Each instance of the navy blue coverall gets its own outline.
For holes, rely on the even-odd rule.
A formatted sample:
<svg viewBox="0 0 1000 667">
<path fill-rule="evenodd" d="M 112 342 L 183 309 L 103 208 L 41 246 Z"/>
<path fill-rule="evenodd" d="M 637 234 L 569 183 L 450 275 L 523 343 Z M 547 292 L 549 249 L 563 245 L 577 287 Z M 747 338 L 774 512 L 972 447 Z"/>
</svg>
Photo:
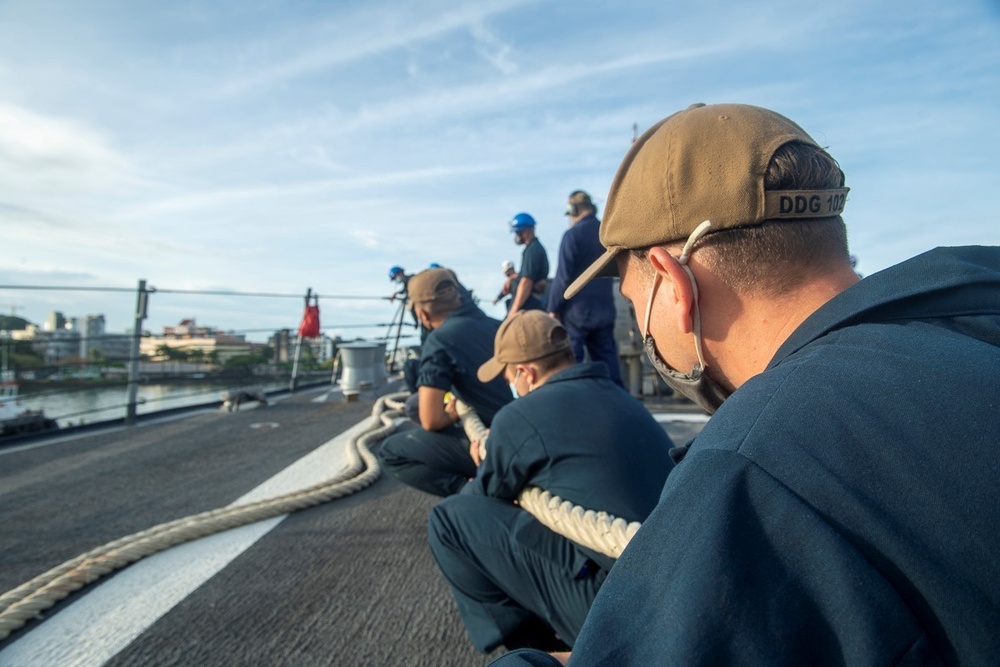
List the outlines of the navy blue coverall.
<svg viewBox="0 0 1000 667">
<path fill-rule="evenodd" d="M 996 665 L 1000 654 L 1000 511 L 1000 480 L 998 380 L 1000 376 L 1000 247 L 938 248 L 866 278 L 823 305 L 793 332 L 763 371 L 742 385 L 711 418 L 668 479 L 660 503 L 628 546 L 598 595 L 572 653 L 571 666 L 676 664 L 681 665 Z M 522 650 L 499 658 L 493 665 L 557 665 L 547 654 Z"/>
<path fill-rule="evenodd" d="M 488 427 L 497 411 L 513 399 L 508 385 L 501 377 L 484 384 L 476 376 L 479 366 L 492 357 L 494 338 L 500 322 L 487 316 L 471 301 L 463 300 L 427 338 L 422 347 L 416 387 L 425 386 L 449 391 L 476 411 Z M 440 431 L 427 431 L 421 428 L 411 428 L 392 435 L 383 442 L 378 454 L 387 472 L 406 484 L 436 495 L 446 496 L 458 492 L 477 471 L 469 452 L 469 440 L 459 426 L 450 426 Z"/>
<path fill-rule="evenodd" d="M 606 251 L 599 239 L 600 220 L 594 215 L 588 215 L 578 221 L 565 232 L 560 244 L 557 269 L 552 283 L 548 301 L 548 311 L 557 317 L 567 330 L 577 361 L 583 361 L 585 348 L 593 361 L 601 361 L 607 364 L 612 380 L 623 387 L 619 358 L 614 333 L 616 311 L 613 294 L 613 280 L 606 278 L 594 279 L 571 299 L 567 300 L 562 296 L 568 285 Z"/>
<path fill-rule="evenodd" d="M 539 289 L 544 287 L 548 278 L 549 266 L 547 253 L 537 237 L 531 240 L 525 247 L 522 253 L 521 264 L 517 276 L 511 286 L 511 294 L 516 296 L 518 283 L 522 278 L 527 277 L 533 281 L 533 289 L 527 300 L 519 309 L 524 310 L 544 310 L 546 305 L 539 297 Z"/>
<path fill-rule="evenodd" d="M 533 392 L 504 407 L 493 420 L 486 457 L 463 493 L 447 498 L 434 507 L 429 518 L 430 548 L 451 587 L 472 643 L 481 651 L 489 652 L 522 626 L 540 620 L 556 631 L 565 643 L 572 645 L 595 596 L 615 560 L 585 548 L 548 529 L 527 512 L 512 503 L 524 488 L 534 485 L 588 509 L 607 512 L 629 522 L 644 520 L 656 503 L 673 464 L 669 454 L 672 445 L 668 435 L 641 403 L 610 381 L 604 363 L 586 363 L 560 370 Z"/>
</svg>

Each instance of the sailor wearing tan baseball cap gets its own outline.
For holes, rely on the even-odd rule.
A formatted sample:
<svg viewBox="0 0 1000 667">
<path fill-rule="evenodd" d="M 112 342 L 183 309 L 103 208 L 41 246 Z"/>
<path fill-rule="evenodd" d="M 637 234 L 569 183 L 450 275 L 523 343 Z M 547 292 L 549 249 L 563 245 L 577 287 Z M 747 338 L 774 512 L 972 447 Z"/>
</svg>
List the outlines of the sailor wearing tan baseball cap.
<svg viewBox="0 0 1000 667">
<path fill-rule="evenodd" d="M 420 357 L 413 374 L 415 405 L 408 398 L 408 408 L 421 428 L 401 430 L 386 439 L 378 452 L 384 470 L 404 483 L 427 492 L 442 496 L 460 492 L 477 468 L 469 455 L 469 440 L 460 426 L 456 400 L 460 400 L 473 409 L 488 427 L 499 409 L 512 400 L 508 387 L 504 381 L 483 383 L 476 378 L 475 371 L 492 353 L 492 341 L 501 322 L 485 315 L 471 298 L 463 296 L 463 288 L 454 272 L 446 268 L 425 269 L 409 279 L 410 303 L 423 328 L 429 332 L 420 349 Z M 449 393 L 453 399 L 445 401 Z"/>
<path fill-rule="evenodd" d="M 460 299 L 458 280 L 454 273 L 448 269 L 439 268 L 425 270 L 411 277 L 408 286 L 409 302 L 407 307 L 417 312 L 424 310 L 437 313 L 448 312 L 458 307 Z"/>
<path fill-rule="evenodd" d="M 1000 548 L 1000 518 L 996 511 L 996 444 L 1000 439 L 995 389 L 1000 363 L 1000 247 L 936 248 L 860 280 L 852 268 L 841 209 L 846 191 L 841 167 L 796 125 L 772 112 L 743 105 L 692 108 L 666 119 L 638 142 L 616 175 L 601 236 L 617 262 L 622 294 L 634 304 L 651 356 L 670 368 L 695 369 L 728 397 L 694 440 L 674 453 L 682 460 L 664 484 L 658 505 L 633 538 L 592 605 L 569 662 L 576 667 L 613 665 L 802 664 L 986 664 L 1000 654 L 1000 579 L 995 561 Z M 546 654 L 520 652 L 503 655 L 492 667 L 561 665 Z M 689 386 L 707 400 L 692 372 Z M 942 395 L 940 378 L 953 380 Z"/>
<path fill-rule="evenodd" d="M 494 356 L 479 366 L 479 381 L 495 381 L 502 374 L 517 387 L 521 396 L 498 411 L 490 428 L 488 453 L 463 491 L 443 500 L 432 509 L 428 522 L 429 547 L 450 586 L 471 642 L 484 653 L 502 644 L 510 650 L 527 646 L 565 651 L 581 630 L 591 604 L 615 560 L 582 546 L 548 528 L 513 501 L 527 487 L 542 488 L 572 504 L 608 513 L 627 522 L 644 520 L 656 504 L 672 466 L 670 438 L 645 407 L 611 380 L 605 362 L 576 363 L 566 330 L 558 321 L 538 309 L 513 313 L 494 334 Z"/>
<path fill-rule="evenodd" d="M 575 361 L 567 332 L 559 322 L 542 311 L 519 311 L 502 322 L 495 337 L 493 357 L 479 367 L 477 377 L 482 382 L 489 382 L 502 374 L 508 366 L 543 361 L 559 362 L 563 365 L 572 365 Z M 533 369 L 526 372 L 532 375 L 528 379 L 528 391 L 533 390 L 543 379 L 540 372 Z M 526 393 L 516 388 L 518 395 Z M 516 378 L 511 384 L 516 385 Z M 554 364 L 543 364 L 547 367 Z"/>
<path fill-rule="evenodd" d="M 668 385 L 712 414 L 747 376 L 747 367 L 765 362 L 741 360 L 726 369 L 704 349 L 703 308 L 699 300 L 699 282 L 688 263 L 699 239 L 703 246 L 731 241 L 712 237 L 721 232 L 757 227 L 769 222 L 799 222 L 840 220 L 848 192 L 838 166 L 798 125 L 775 112 L 753 106 L 732 104 L 710 105 L 697 104 L 661 120 L 637 140 L 618 169 L 609 194 L 599 239 L 608 250 L 565 290 L 568 299 L 595 276 L 616 276 L 628 264 L 629 252 L 651 250 L 648 263 L 658 271 L 649 291 L 641 327 L 645 350 L 656 370 Z M 702 279 L 729 284 L 730 293 L 712 289 L 711 299 L 733 312 L 746 306 L 739 292 L 768 283 L 767 289 L 783 289 L 766 272 L 796 271 L 795 258 L 782 268 L 783 257 L 775 256 L 773 265 L 765 266 L 763 261 L 739 275 L 715 262 Z M 694 343 L 684 343 L 673 331 L 662 331 L 660 347 L 669 342 L 674 364 L 667 362 L 650 330 L 652 308 L 660 280 L 670 275 L 666 268 L 677 268 L 683 280 L 670 280 L 670 287 L 685 296 L 684 310 L 677 310 L 683 335 L 694 334 Z M 804 151 L 807 168 L 790 169 L 789 184 L 766 182 L 776 155 L 791 144 Z M 714 314 L 711 338 L 733 338 L 719 309 Z M 848 286 L 839 274 L 827 293 Z M 668 253 L 663 246 L 682 245 L 678 257 Z M 694 351 L 694 356 L 676 353 L 679 347 Z M 628 284 L 623 277 L 621 292 L 629 297 Z M 677 368 L 692 368 L 691 372 L 677 372 Z M 706 372 L 712 360 L 714 374 Z"/>
<path fill-rule="evenodd" d="M 695 104 L 656 123 L 635 142 L 620 166 L 610 189 L 599 238 L 608 251 L 565 290 L 568 299 L 596 276 L 619 276 L 614 259 L 625 250 L 646 248 L 687 239 L 703 221 L 711 221 L 711 232 L 784 219 L 825 218 L 842 214 L 848 191 L 847 187 L 800 190 L 766 190 L 763 175 L 778 149 L 791 142 L 800 142 L 820 148 L 796 123 L 772 111 L 748 105 L 728 104 L 711 105 Z"/>
</svg>

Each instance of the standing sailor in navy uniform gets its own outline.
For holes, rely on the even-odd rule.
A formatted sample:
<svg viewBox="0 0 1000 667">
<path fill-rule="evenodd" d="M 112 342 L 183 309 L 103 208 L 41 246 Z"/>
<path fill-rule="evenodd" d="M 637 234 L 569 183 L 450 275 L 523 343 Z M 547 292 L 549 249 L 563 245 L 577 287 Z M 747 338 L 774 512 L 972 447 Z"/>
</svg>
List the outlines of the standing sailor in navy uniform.
<svg viewBox="0 0 1000 667">
<path fill-rule="evenodd" d="M 515 244 L 525 246 L 522 255 L 521 263 L 517 276 L 511 286 L 512 298 L 508 312 L 509 316 L 521 310 L 545 310 L 546 305 L 542 299 L 547 285 L 549 266 L 547 254 L 535 233 L 536 220 L 528 213 L 519 213 L 509 222 L 510 228 L 514 235 Z"/>
<path fill-rule="evenodd" d="M 549 314 L 559 320 L 567 330 L 577 361 L 584 361 L 585 349 L 592 361 L 603 361 L 608 367 L 611 378 L 616 384 L 623 386 L 614 332 L 616 309 L 612 292 L 613 284 L 611 279 L 594 280 L 571 299 L 566 299 L 563 294 L 566 288 L 605 251 L 599 239 L 600 222 L 596 216 L 596 208 L 587 192 L 577 190 L 570 194 L 566 212 L 571 226 L 564 234 L 560 244 L 557 269 L 552 284 L 548 301 Z"/>
</svg>

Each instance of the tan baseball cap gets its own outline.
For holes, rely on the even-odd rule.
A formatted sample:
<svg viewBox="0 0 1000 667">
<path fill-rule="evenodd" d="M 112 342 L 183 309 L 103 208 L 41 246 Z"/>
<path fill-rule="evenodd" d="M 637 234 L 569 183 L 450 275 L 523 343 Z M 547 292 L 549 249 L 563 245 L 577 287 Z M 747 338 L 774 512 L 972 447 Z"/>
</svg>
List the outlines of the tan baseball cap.
<svg viewBox="0 0 1000 667">
<path fill-rule="evenodd" d="M 453 302 L 457 306 L 459 302 L 458 281 L 456 276 L 451 270 L 442 268 L 424 270 L 411 277 L 407 285 L 407 293 L 410 300 L 408 306 L 411 310 L 416 306 L 422 306 L 433 303 L 448 304 Z"/>
<path fill-rule="evenodd" d="M 600 229 L 600 240 L 607 250 L 565 290 L 565 298 L 571 298 L 594 277 L 618 275 L 615 259 L 620 252 L 685 240 L 702 221 L 711 220 L 711 231 L 756 225 L 768 220 L 833 217 L 842 213 L 849 188 L 765 192 L 764 175 L 775 152 L 788 142 L 801 142 L 820 148 L 797 124 L 775 112 L 755 106 L 735 104 L 695 104 L 660 121 L 639 137 L 626 155 L 613 180 Z"/>
<path fill-rule="evenodd" d="M 496 334 L 493 357 L 479 367 L 477 377 L 482 382 L 490 382 L 501 374 L 508 364 L 524 363 L 544 358 L 562 351 L 570 349 L 570 341 L 561 324 L 541 310 L 517 311 L 503 321 Z M 565 334 L 559 337 L 554 335 L 557 330 L 562 330 Z"/>
</svg>

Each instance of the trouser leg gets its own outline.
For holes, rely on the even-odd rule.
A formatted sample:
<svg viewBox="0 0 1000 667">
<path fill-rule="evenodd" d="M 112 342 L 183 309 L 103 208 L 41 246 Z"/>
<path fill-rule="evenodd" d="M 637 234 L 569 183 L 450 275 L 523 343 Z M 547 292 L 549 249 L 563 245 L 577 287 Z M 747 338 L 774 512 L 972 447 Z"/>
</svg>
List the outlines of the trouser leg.
<svg viewBox="0 0 1000 667">
<path fill-rule="evenodd" d="M 408 389 L 411 393 L 416 394 L 417 390 L 417 381 L 419 370 L 419 359 L 408 359 L 404 361 L 403 368 L 404 381 Z"/>
<path fill-rule="evenodd" d="M 567 332 L 574 355 L 577 362 L 583 362 L 585 359 L 585 354 L 586 332 L 568 321 L 563 321 L 562 323 Z"/>
<path fill-rule="evenodd" d="M 414 422 L 418 424 L 420 423 L 419 410 L 419 393 L 414 392 L 404 401 L 404 414 Z"/>
<path fill-rule="evenodd" d="M 458 492 L 476 473 L 476 467 L 469 454 L 469 441 L 462 430 L 456 427 L 450 427 L 444 430 L 433 432 L 418 428 L 411 428 L 393 435 L 384 441 L 378 454 L 386 472 L 408 485 L 439 496 L 447 496 Z"/>
<path fill-rule="evenodd" d="M 624 388 L 616 342 L 614 338 L 614 324 L 607 326 L 589 330 L 586 337 L 587 347 L 593 361 L 604 361 L 609 369 L 611 380 L 620 386 Z"/>
<path fill-rule="evenodd" d="M 570 645 L 574 643 L 589 609 L 606 575 L 603 570 L 591 569 L 579 577 L 587 558 L 569 540 L 549 530 L 528 513 L 506 501 L 462 493 L 446 499 L 432 509 L 429 519 L 429 541 L 432 552 L 451 588 L 470 639 L 477 649 L 487 652 L 497 647 L 520 627 L 540 618 L 557 632 L 562 640 Z"/>
</svg>

